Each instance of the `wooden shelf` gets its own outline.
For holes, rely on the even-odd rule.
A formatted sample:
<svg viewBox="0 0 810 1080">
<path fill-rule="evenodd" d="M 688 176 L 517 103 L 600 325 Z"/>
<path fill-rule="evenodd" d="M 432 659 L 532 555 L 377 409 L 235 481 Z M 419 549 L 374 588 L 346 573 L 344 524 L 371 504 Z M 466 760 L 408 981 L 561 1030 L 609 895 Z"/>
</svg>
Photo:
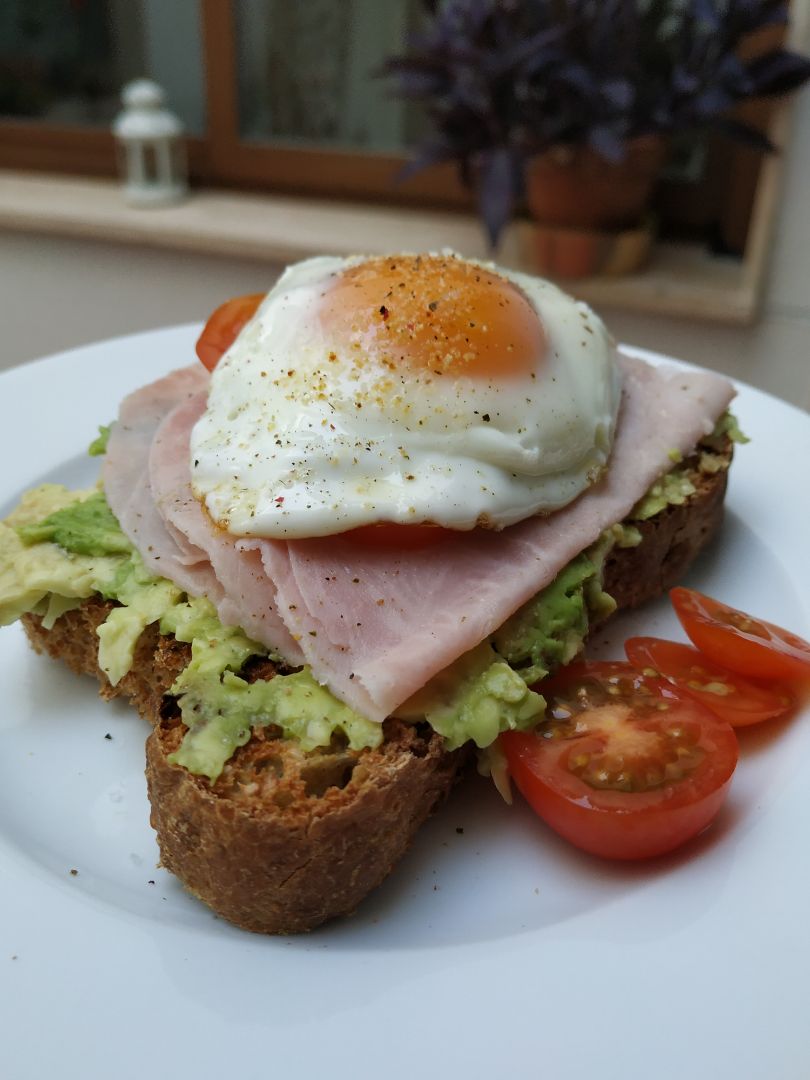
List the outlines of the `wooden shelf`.
<svg viewBox="0 0 810 1080">
<path fill-rule="evenodd" d="M 741 324 L 751 323 L 757 315 L 759 296 L 759 279 L 753 281 L 745 262 L 738 259 L 711 256 L 701 244 L 659 243 L 654 249 L 652 260 L 643 272 L 620 277 L 593 279 L 570 283 L 570 290 L 597 308 L 610 307 L 650 314 L 664 314 L 677 317 L 696 318 Z"/>
</svg>

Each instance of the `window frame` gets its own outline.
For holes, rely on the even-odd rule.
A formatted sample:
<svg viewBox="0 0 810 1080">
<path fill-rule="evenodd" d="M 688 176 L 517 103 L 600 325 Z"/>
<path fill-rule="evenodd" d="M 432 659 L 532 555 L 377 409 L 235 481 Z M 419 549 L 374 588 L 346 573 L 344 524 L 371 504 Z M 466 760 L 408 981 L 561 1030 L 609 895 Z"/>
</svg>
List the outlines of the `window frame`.
<svg viewBox="0 0 810 1080">
<path fill-rule="evenodd" d="M 281 143 L 263 145 L 246 142 L 240 137 L 236 69 L 236 24 L 234 0 L 200 0 L 205 102 L 208 111 L 205 135 L 187 138 L 190 175 L 193 181 L 208 186 L 252 189 L 398 204 L 469 210 L 475 205 L 472 194 L 462 186 L 452 165 L 422 171 L 404 184 L 397 183 L 397 175 L 409 159 L 404 155 L 300 146 Z M 70 127 L 13 119 L 0 120 L 0 168 L 72 173 L 94 176 L 115 176 L 117 171 L 116 142 L 110 130 Z"/>
<path fill-rule="evenodd" d="M 217 184 L 270 188 L 274 191 L 408 204 L 472 208 L 472 196 L 460 183 L 452 166 L 428 170 L 415 176 L 405 185 L 398 185 L 395 178 L 408 160 L 406 155 L 297 146 L 281 143 L 264 145 L 245 142 L 239 132 L 236 29 L 233 0 L 201 0 L 206 97 L 211 160 L 211 181 Z"/>
<path fill-rule="evenodd" d="M 235 0 L 199 0 L 203 80 L 207 117 L 205 135 L 186 138 L 191 180 L 201 186 L 291 194 L 338 200 L 473 212 L 475 205 L 474 195 L 461 184 L 454 165 L 430 167 L 403 182 L 397 183 L 397 175 L 409 159 L 404 155 L 301 146 L 278 142 L 263 144 L 244 141 L 239 132 Z M 0 120 L 0 168 L 109 177 L 117 174 L 117 143 L 109 130 L 59 126 L 15 119 Z M 745 236 L 742 264 L 748 263 L 751 252 L 762 249 L 762 208 L 767 202 L 770 221 L 774 202 L 773 163 L 744 149 L 736 150 L 726 202 L 742 208 L 737 213 L 738 229 Z M 788 39 L 804 44 L 810 13 L 810 0 L 791 0 L 791 26 Z M 785 110 L 780 107 L 762 123 L 780 147 L 786 143 Z"/>
</svg>

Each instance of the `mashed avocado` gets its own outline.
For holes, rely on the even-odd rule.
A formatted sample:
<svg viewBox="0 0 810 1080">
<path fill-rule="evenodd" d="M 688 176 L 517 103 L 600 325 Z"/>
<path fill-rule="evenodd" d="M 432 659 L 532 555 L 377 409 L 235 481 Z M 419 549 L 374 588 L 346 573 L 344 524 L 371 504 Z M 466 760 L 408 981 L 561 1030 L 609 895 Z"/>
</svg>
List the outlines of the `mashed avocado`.
<svg viewBox="0 0 810 1080">
<path fill-rule="evenodd" d="M 194 667 L 200 655 L 207 652 L 207 643 L 195 641 L 192 646 L 193 661 L 172 686 L 172 693 L 178 695 L 184 720 L 189 729 L 178 751 L 169 757 L 170 762 L 179 764 L 193 772 L 215 779 L 235 750 L 250 739 L 252 726 L 276 725 L 288 737 L 297 739 L 303 751 L 329 745 L 336 731 L 341 731 L 353 749 L 378 746 L 383 740 L 382 725 L 364 719 L 318 684 L 307 667 L 298 672 L 249 683 L 231 670 L 202 672 Z"/>
<path fill-rule="evenodd" d="M 40 522 L 18 525 L 17 532 L 23 544 L 30 545 L 50 540 L 67 551 L 83 555 L 99 556 L 130 553 L 131 545 L 111 511 L 103 494 L 97 490 L 82 500 L 60 507 Z"/>
<path fill-rule="evenodd" d="M 691 480 L 688 471 L 680 468 L 675 468 L 653 484 L 649 491 L 645 495 L 632 509 L 630 516 L 633 520 L 641 521 L 646 520 L 654 516 L 669 505 L 682 505 L 697 490 Z"/>
<path fill-rule="evenodd" d="M 170 581 L 151 575 L 121 530 L 100 491 L 71 492 L 59 485 L 44 485 L 25 494 L 20 505 L 0 526 L 0 625 L 9 624 L 28 611 L 42 616 L 45 627 L 50 630 L 59 616 L 95 594 L 117 603 L 99 629 L 99 665 L 114 686 L 131 668 L 138 638 L 146 627 L 157 622 L 161 631 L 191 645 L 192 659 L 170 690 L 177 698 L 188 733 L 173 760 L 202 775 L 215 779 L 235 749 L 249 739 L 251 726 L 273 724 L 287 737 L 296 738 L 305 751 L 329 744 L 336 733 L 342 733 L 352 748 L 374 747 L 382 741 L 382 726 L 364 719 L 317 684 L 308 669 L 250 684 L 237 674 L 251 656 L 267 656 L 269 652 L 238 629 L 222 626 L 209 600 L 188 597 Z"/>
<path fill-rule="evenodd" d="M 483 642 L 444 669 L 397 710 L 396 715 L 409 720 L 427 719 L 433 728 L 446 739 L 448 749 L 455 749 L 471 739 L 480 748 L 489 746 L 501 731 L 532 727 L 544 715 L 545 701 L 540 695 L 529 689 L 525 680 L 499 656 L 488 642 Z"/>
<path fill-rule="evenodd" d="M 383 727 L 358 715 L 316 682 L 308 668 L 250 683 L 242 674 L 247 659 L 268 656 L 268 651 L 235 628 L 222 626 L 209 600 L 189 597 L 168 580 L 151 575 L 122 531 L 100 491 L 73 492 L 49 483 L 27 493 L 16 511 L 0 524 L 0 626 L 12 622 L 28 611 L 39 614 L 48 630 L 61 615 L 95 594 L 116 603 L 99 630 L 99 665 L 114 685 L 130 670 L 139 635 L 151 624 L 191 645 L 191 661 L 172 687 L 188 730 L 173 760 L 192 771 L 215 780 L 236 748 L 246 742 L 254 725 L 273 725 L 307 751 L 342 737 L 355 749 L 380 745 Z M 397 712 L 401 717 L 428 720 L 453 749 L 472 739 L 479 748 L 491 744 L 501 731 L 533 727 L 545 709 L 544 699 L 529 687 L 579 653 L 591 620 L 608 614 L 616 606 L 601 586 L 602 563 L 613 545 L 633 546 L 642 536 L 633 526 L 616 525 L 560 572 L 556 579 L 510 618 L 494 636 L 451 664 Z M 671 502 L 680 503 L 689 495 L 678 465 L 638 504 L 636 517 L 648 517 Z M 723 437 L 744 440 L 731 414 L 725 414 L 703 445 L 709 472 Z M 92 452 L 103 453 L 108 429 L 101 429 Z"/>
<path fill-rule="evenodd" d="M 552 583 L 510 617 L 491 640 L 494 648 L 521 676 L 527 684 L 536 682 L 570 661 L 580 652 L 591 621 L 605 617 L 615 610 L 615 601 L 601 589 L 601 574 L 604 560 L 614 544 L 621 547 L 636 546 L 641 540 L 641 534 L 632 526 L 616 525 L 605 532 L 596 544 L 568 564 Z"/>
<path fill-rule="evenodd" d="M 90 456 L 102 456 L 106 453 L 108 440 L 111 432 L 112 425 L 99 425 L 99 434 L 90 444 L 87 451 Z"/>
<path fill-rule="evenodd" d="M 131 669 L 137 640 L 146 627 L 157 622 L 161 631 L 191 645 L 192 660 L 172 686 L 188 731 L 173 760 L 191 771 L 215 779 L 236 748 L 248 741 L 253 725 L 274 725 L 306 750 L 328 745 L 337 733 L 354 749 L 376 746 L 382 741 L 382 727 L 358 715 L 316 682 L 308 669 L 250 683 L 241 673 L 248 658 L 269 654 L 237 628 L 223 627 L 208 599 L 188 597 L 168 580 L 151 575 L 125 537 L 99 491 L 73 493 L 51 484 L 28 493 L 19 509 L 0 528 L 0 623 L 9 623 L 28 610 L 43 615 L 49 628 L 64 611 L 97 594 L 116 603 L 99 629 L 99 665 L 114 685 Z M 443 671 L 399 713 L 413 719 L 427 719 L 453 749 L 471 739 L 481 748 L 491 743 L 502 730 L 532 727 L 543 714 L 545 703 L 527 684 L 579 651 L 587 629 L 588 613 L 612 603 L 599 588 L 600 552 L 595 548 L 574 562 L 489 643 L 484 642 Z M 599 547 L 605 552 L 616 539 L 611 533 Z"/>
<path fill-rule="evenodd" d="M 680 465 L 680 454 L 673 450 L 670 455 L 676 463 L 675 467 L 658 480 L 635 506 L 629 515 L 632 520 L 643 521 L 652 517 L 670 505 L 681 505 L 697 490 L 690 478 L 690 469 Z M 718 420 L 712 432 L 701 440 L 698 468 L 703 473 L 715 473 L 728 467 L 728 459 L 719 453 L 726 439 L 741 445 L 750 441 L 742 432 L 734 415 L 727 410 Z"/>
<path fill-rule="evenodd" d="M 724 438 L 729 438 L 733 443 L 744 445 L 751 441 L 742 431 L 736 417 L 731 411 L 727 410 L 718 420 L 711 434 L 700 441 L 702 445 L 707 445 L 716 450 L 720 449 Z"/>
<path fill-rule="evenodd" d="M 46 484 L 25 494 L 16 510 L 0 526 L 0 625 L 10 624 L 26 612 L 35 612 L 43 617 L 45 627 L 49 629 L 60 615 L 81 603 L 83 599 L 104 591 L 114 577 L 122 556 L 89 555 L 64 549 L 50 540 L 42 539 L 32 544 L 24 542 L 20 534 L 42 526 L 44 522 L 71 507 L 77 510 L 97 493 L 90 491 L 70 491 L 58 485 Z"/>
</svg>

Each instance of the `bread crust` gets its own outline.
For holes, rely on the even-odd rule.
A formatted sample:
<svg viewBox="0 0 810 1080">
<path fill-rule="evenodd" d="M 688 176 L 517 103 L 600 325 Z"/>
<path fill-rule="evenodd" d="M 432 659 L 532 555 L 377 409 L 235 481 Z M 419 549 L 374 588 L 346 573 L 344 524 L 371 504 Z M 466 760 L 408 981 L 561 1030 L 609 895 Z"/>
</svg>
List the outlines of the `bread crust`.
<svg viewBox="0 0 810 1080">
<path fill-rule="evenodd" d="M 327 920 L 353 911 L 362 899 L 388 875 L 410 845 L 416 832 L 449 792 L 469 759 L 469 749 L 445 752 L 442 739 L 426 724 L 414 725 L 390 719 L 384 725 L 384 741 L 379 749 L 356 751 L 336 741 L 332 747 L 305 753 L 271 728 L 255 728 L 250 742 L 236 751 L 215 783 L 167 760 L 186 733 L 176 701 L 167 691 L 190 659 L 190 647 L 149 627 L 139 638 L 133 668 L 114 688 L 98 666 L 96 630 L 113 606 L 93 597 L 45 630 L 36 615 L 23 615 L 22 622 L 35 650 L 65 662 L 75 672 L 96 677 L 103 698 L 126 697 L 154 727 L 146 743 L 146 773 L 152 824 L 157 833 L 162 865 L 177 875 L 188 890 L 227 920 L 244 929 L 262 933 L 288 934 L 310 930 Z M 247 678 L 273 678 L 277 669 L 268 660 L 252 664 Z"/>
<path fill-rule="evenodd" d="M 615 600 L 620 610 L 636 607 L 666 592 L 681 580 L 691 564 L 716 533 L 722 523 L 729 466 L 733 450 L 732 444 L 727 440 L 720 456 L 726 465 L 712 474 L 699 471 L 697 455 L 688 461 L 690 478 L 696 490 L 682 505 L 671 504 L 648 520 L 631 522 L 641 532 L 642 542 L 635 548 L 614 547 L 606 559 L 603 571 L 603 587 Z"/>
<path fill-rule="evenodd" d="M 278 754 L 277 740 L 263 738 L 261 733 L 235 754 L 226 773 L 214 784 L 168 763 L 167 753 L 179 743 L 180 726 L 164 722 L 154 730 L 147 743 L 147 775 L 152 812 L 151 821 L 160 839 L 163 866 L 180 876 L 187 888 L 228 920 L 245 929 L 265 933 L 294 933 L 311 929 L 330 918 L 352 912 L 362 899 L 386 877 L 407 849 L 420 826 L 447 794 L 467 758 L 466 752 L 445 753 L 441 739 L 425 725 L 412 726 L 389 719 L 381 749 L 343 754 L 341 785 L 332 784 L 320 793 L 307 783 L 306 772 Z M 320 762 L 327 773 L 335 768 L 328 755 L 310 755 L 316 775 Z M 280 786 L 272 773 L 280 767 L 293 770 L 292 782 Z"/>
<path fill-rule="evenodd" d="M 113 688 L 98 667 L 96 630 L 112 605 L 94 598 L 62 616 L 49 632 L 35 615 L 21 619 L 34 648 L 98 679 L 103 698 L 126 696 L 153 726 L 146 748 L 146 771 L 153 827 L 156 831 L 163 865 L 177 875 L 186 887 L 225 919 L 244 929 L 262 933 L 294 933 L 310 930 L 329 919 L 349 913 L 390 873 L 425 820 L 448 794 L 469 758 L 469 750 L 447 752 L 429 726 L 386 720 L 384 742 L 378 750 L 354 751 L 336 741 L 332 747 L 306 754 L 271 728 L 257 728 L 247 744 L 236 751 L 215 783 L 168 762 L 169 755 L 177 748 L 185 731 L 176 702 L 167 692 L 191 656 L 189 647 L 149 627 L 140 638 L 132 671 Z M 643 538 L 636 548 L 614 548 L 605 563 L 602 582 L 621 610 L 658 596 L 676 582 L 721 525 L 727 472 L 700 473 L 696 458 L 688 462 L 696 491 L 680 507 L 671 505 L 647 521 L 635 523 Z M 254 662 L 246 674 L 250 678 L 272 678 L 277 670 L 267 660 Z M 730 443 L 722 453 L 730 461 Z"/>
</svg>

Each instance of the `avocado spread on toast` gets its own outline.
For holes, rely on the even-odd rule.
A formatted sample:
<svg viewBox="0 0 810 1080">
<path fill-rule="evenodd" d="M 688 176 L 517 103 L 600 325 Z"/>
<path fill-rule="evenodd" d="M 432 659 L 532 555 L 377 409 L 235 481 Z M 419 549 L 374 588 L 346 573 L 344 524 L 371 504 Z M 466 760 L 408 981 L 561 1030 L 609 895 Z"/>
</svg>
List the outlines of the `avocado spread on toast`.
<svg viewBox="0 0 810 1080">
<path fill-rule="evenodd" d="M 682 505 L 696 490 L 690 478 L 690 470 L 680 463 L 680 455 L 676 454 L 674 468 L 662 476 L 637 503 L 630 514 L 630 520 L 641 521 L 650 519 L 669 505 Z M 727 410 L 719 419 L 712 433 L 701 441 L 700 454 L 698 466 L 701 472 L 714 473 L 727 466 L 726 459 L 718 454 L 725 438 L 741 445 L 750 441 L 740 429 L 735 416 Z"/>
<path fill-rule="evenodd" d="M 26 494 L 20 505 L 0 527 L 0 623 L 10 622 L 29 610 L 41 615 L 51 627 L 59 614 L 95 594 L 117 603 L 99 629 L 99 665 L 114 685 L 130 670 L 138 637 L 149 624 L 158 623 L 161 631 L 191 645 L 192 659 L 173 685 L 188 732 L 174 759 L 193 772 L 215 779 L 236 748 L 248 741 L 253 725 L 274 724 L 308 750 L 327 745 L 338 730 L 355 750 L 381 743 L 382 726 L 364 719 L 315 681 L 308 668 L 250 684 L 238 675 L 250 656 L 268 656 L 268 651 L 236 628 L 222 626 L 210 601 L 188 597 L 170 581 L 150 575 L 118 525 L 99 492 L 71 492 L 57 485 L 44 485 Z M 598 559 L 582 555 L 508 623 L 495 647 L 485 642 L 450 666 L 409 702 L 399 715 L 428 720 L 453 749 L 472 738 L 479 747 L 489 745 L 503 729 L 531 727 L 544 712 L 544 699 L 529 688 L 529 682 L 578 651 L 587 629 L 589 602 L 601 609 L 607 598 L 598 588 Z"/>
<path fill-rule="evenodd" d="M 18 508 L 0 526 L 0 626 L 12 622 L 28 611 L 40 615 L 47 630 L 64 613 L 95 594 L 116 603 L 99 630 L 99 665 L 114 685 L 131 669 L 136 642 L 145 627 L 157 622 L 161 631 L 191 645 L 191 661 L 172 686 L 188 731 L 172 759 L 192 772 L 215 779 L 237 747 L 248 742 L 253 726 L 273 724 L 307 750 L 328 745 L 337 732 L 355 749 L 380 745 L 383 726 L 366 720 L 317 683 L 308 668 L 249 684 L 239 673 L 249 657 L 270 655 L 266 648 L 250 640 L 240 629 L 222 626 L 209 600 L 189 597 L 171 582 L 150 574 L 118 524 L 100 490 L 72 491 L 47 483 L 25 494 Z M 496 634 L 449 666 L 396 712 L 402 718 L 427 719 L 452 749 L 471 739 L 481 748 L 491 744 L 502 730 L 534 727 L 546 704 L 529 686 L 579 653 L 591 619 L 607 614 L 616 606 L 601 587 L 601 566 L 613 545 L 633 546 L 641 536 L 631 524 L 608 528 L 597 543 L 569 563 L 551 583 L 510 618 Z M 634 517 L 641 520 L 687 497 L 677 466 L 637 505 Z M 728 413 L 711 435 L 745 439 Z"/>
</svg>

